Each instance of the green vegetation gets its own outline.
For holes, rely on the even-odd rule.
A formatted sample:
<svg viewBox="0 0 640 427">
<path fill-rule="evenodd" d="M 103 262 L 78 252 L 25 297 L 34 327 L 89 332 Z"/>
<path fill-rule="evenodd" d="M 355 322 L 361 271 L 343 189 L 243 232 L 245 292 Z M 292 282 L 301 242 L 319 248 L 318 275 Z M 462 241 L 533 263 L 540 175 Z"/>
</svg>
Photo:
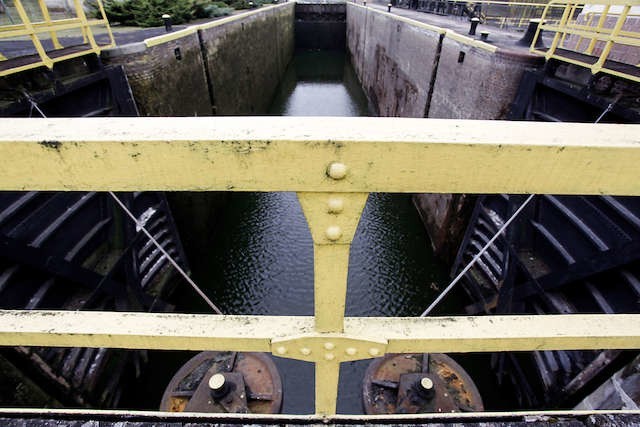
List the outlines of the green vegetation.
<svg viewBox="0 0 640 427">
<path fill-rule="evenodd" d="M 150 27 L 163 25 L 162 14 L 171 14 L 173 24 L 181 24 L 191 20 L 216 17 L 228 15 L 233 11 L 233 7 L 222 1 L 200 0 L 103 0 L 106 14 L 110 22 L 133 26 Z"/>
<path fill-rule="evenodd" d="M 248 9 L 252 7 L 259 7 L 265 4 L 271 4 L 277 2 L 276 0 L 231 0 L 230 7 L 237 10 L 244 9 Z M 249 4 L 253 2 L 253 5 Z"/>
</svg>

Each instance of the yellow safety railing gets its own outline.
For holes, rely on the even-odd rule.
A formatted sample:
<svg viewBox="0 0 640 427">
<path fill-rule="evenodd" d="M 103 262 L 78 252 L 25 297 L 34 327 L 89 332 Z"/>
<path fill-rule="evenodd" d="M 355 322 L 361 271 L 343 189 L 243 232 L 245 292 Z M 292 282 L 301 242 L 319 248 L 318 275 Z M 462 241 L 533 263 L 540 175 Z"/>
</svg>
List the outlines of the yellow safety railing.
<svg viewBox="0 0 640 427">
<path fill-rule="evenodd" d="M 542 15 L 546 7 L 551 7 L 547 21 L 558 19 L 562 14 L 563 5 L 551 5 L 547 2 L 507 1 L 496 1 L 488 0 L 486 1 L 478 1 L 472 3 L 482 5 L 482 18 L 485 23 L 498 25 L 501 28 L 520 28 L 527 27 L 531 19 L 539 19 Z"/>
<path fill-rule="evenodd" d="M 427 8 L 423 7 L 418 10 L 427 11 L 436 11 L 448 14 L 454 13 L 468 20 L 468 16 L 462 13 L 463 8 L 470 10 L 478 9 L 477 13 L 482 23 L 497 25 L 501 28 L 519 28 L 526 27 L 531 19 L 536 19 L 541 17 L 544 10 L 549 4 L 544 1 L 535 1 L 518 0 L 514 1 L 502 0 L 483 0 L 473 1 L 451 0 L 426 0 Z M 558 18 L 562 15 L 563 5 L 551 5 L 557 11 L 552 14 Z M 400 1 L 399 3 L 404 7 L 409 7 L 409 1 Z M 550 15 L 547 19 L 551 19 Z"/>
<path fill-rule="evenodd" d="M 550 8 L 545 9 L 530 51 L 544 55 L 548 59 L 552 58 L 588 68 L 595 74 L 602 72 L 640 82 L 640 0 L 599 0 L 595 6 L 571 0 L 552 0 L 549 5 L 564 5 L 564 11 L 559 22 L 546 22 Z M 549 48 L 534 48 L 542 31 L 555 33 Z M 597 11 L 589 10 L 598 7 Z"/>
<path fill-rule="evenodd" d="M 2 41 L 17 40 L 26 37 L 30 39 L 37 54 L 37 58 L 27 61 L 21 61 L 15 65 L 2 62 L 7 61 L 7 57 L 0 54 L 0 76 L 3 76 L 42 66 L 52 68 L 54 63 L 81 56 L 91 53 L 99 54 L 101 49 L 115 46 L 114 38 L 101 0 L 95 0 L 102 19 L 88 19 L 84 10 L 82 0 L 74 0 L 75 18 L 52 19 L 47 6 L 44 0 L 38 0 L 39 7 L 41 16 L 37 17 L 41 21 L 36 21 L 30 16 L 21 0 L 12 0 L 14 6 L 21 23 L 0 26 L 0 49 Z M 82 38 L 82 46 L 66 50 L 59 40 L 59 31 L 78 30 Z M 101 44 L 97 43 L 92 27 L 104 26 L 109 42 Z M 49 34 L 54 49 L 53 53 L 46 50 L 43 45 L 42 34 Z"/>
<path fill-rule="evenodd" d="M 468 352 L 593 349 L 640 349 L 640 314 L 385 318 L 344 317 L 350 244 L 369 192 L 496 193 L 534 193 L 640 195 L 640 146 L 637 142 L 639 125 L 584 124 L 372 118 L 231 117 L 227 118 L 180 118 L 0 119 L 0 190 L 231 191 L 296 191 L 308 222 L 314 243 L 314 317 L 163 314 L 108 312 L 0 311 L 0 344 L 7 346 L 71 346 L 146 349 L 260 351 L 315 363 L 316 413 L 321 416 L 335 414 L 340 362 L 378 357 L 388 353 Z"/>
</svg>

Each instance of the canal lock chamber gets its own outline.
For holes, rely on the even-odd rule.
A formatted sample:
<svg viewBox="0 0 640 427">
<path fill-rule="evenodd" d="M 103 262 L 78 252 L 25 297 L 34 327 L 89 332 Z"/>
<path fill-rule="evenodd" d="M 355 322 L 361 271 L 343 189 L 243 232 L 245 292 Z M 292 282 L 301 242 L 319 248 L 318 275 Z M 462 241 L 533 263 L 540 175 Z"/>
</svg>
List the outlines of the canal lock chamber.
<svg viewBox="0 0 640 427">
<path fill-rule="evenodd" d="M 190 250 L 191 243 L 184 241 L 195 281 L 206 285 L 207 293 L 225 313 L 264 315 L 313 315 L 313 245 L 308 227 L 295 193 L 229 193 L 213 195 L 188 194 L 190 204 L 194 199 L 220 197 L 220 202 L 204 221 L 215 226 L 209 232 L 212 240 L 202 239 L 207 230 L 190 230 L 188 234 L 203 242 L 197 244 L 198 250 Z M 368 200 L 351 248 L 346 316 L 416 316 L 423 310 L 446 282 L 445 264 L 434 256 L 423 224 L 410 196 L 401 194 L 371 194 Z M 270 115 L 299 116 L 338 116 L 371 116 L 375 113 L 360 85 L 345 46 L 346 24 L 345 5 L 312 5 L 296 4 L 295 48 L 266 113 Z M 311 363 L 273 357 L 282 382 L 282 413 L 314 413 L 314 369 Z M 363 386 L 370 360 L 342 363 L 337 407 L 339 413 L 364 413 Z M 185 289 L 176 301 L 176 308 L 187 312 L 208 310 L 190 289 Z M 179 229 L 193 227 L 192 210 L 184 211 L 176 206 L 176 220 Z M 199 384 L 206 383 L 215 372 L 225 372 L 225 368 L 214 368 L 200 377 Z M 168 196 L 179 207 L 181 195 L 173 194 Z M 165 367 L 163 376 L 167 382 L 174 373 Z M 250 394 L 246 388 L 237 390 L 235 395 Z M 400 380 L 397 372 L 387 383 Z M 191 359 L 182 367 L 194 365 Z M 171 385 L 180 381 L 174 376 Z M 196 205 L 207 205 L 199 200 Z"/>
<path fill-rule="evenodd" d="M 234 115 L 363 115 L 432 118 L 504 118 L 523 70 L 535 68 L 540 62 L 527 57 L 511 57 L 471 48 L 432 29 L 407 24 L 390 16 L 352 4 L 294 4 L 265 8 L 218 26 L 210 26 L 168 41 L 152 40 L 141 46 L 116 48 L 103 54 L 105 63 L 121 66 L 128 79 L 140 116 Z M 234 314 L 311 315 L 313 304 L 312 241 L 296 196 L 292 193 L 166 193 L 172 212 L 194 279 L 225 312 Z M 479 207 L 503 216 L 514 206 L 502 198 L 477 200 L 465 195 L 431 195 L 371 194 L 351 250 L 346 316 L 417 316 L 449 282 L 448 266 L 460 267 L 454 259 L 469 219 L 475 228 L 486 226 L 487 219 L 477 212 Z M 338 413 L 362 413 L 366 384 L 374 384 L 389 403 L 406 398 L 407 391 L 430 394 L 413 387 L 429 374 L 424 355 L 409 355 L 402 361 L 412 365 L 395 377 L 366 376 L 370 361 L 342 363 L 338 401 Z M 115 406 L 140 409 L 156 409 L 175 372 L 198 354 L 150 351 L 139 357 L 141 377 L 129 382 Z M 450 355 L 478 387 L 485 409 L 511 409 L 537 406 L 523 401 L 498 386 L 493 370 L 499 363 L 494 355 Z M 282 413 L 313 413 L 313 365 L 274 357 L 282 382 Z M 209 312 L 208 308 L 187 285 L 179 285 L 173 294 L 162 297 L 178 312 Z M 479 307 L 460 288 L 443 302 L 435 314 L 461 314 Z M 490 68 L 497 77 L 480 85 L 459 85 L 460 80 L 478 78 Z M 400 375 L 422 375 L 409 385 L 400 379 Z M 568 211 L 557 200 L 542 201 Z M 90 366 L 89 354 L 75 358 Z M 474 248 L 472 240 L 465 239 L 464 251 Z M 478 409 L 477 405 L 457 406 L 461 410 Z M 460 52 L 466 53 L 464 62 L 459 62 Z M 441 260 L 435 257 L 431 246 L 435 247 Z M 137 212 L 142 215 L 145 211 L 142 204 Z"/>
</svg>

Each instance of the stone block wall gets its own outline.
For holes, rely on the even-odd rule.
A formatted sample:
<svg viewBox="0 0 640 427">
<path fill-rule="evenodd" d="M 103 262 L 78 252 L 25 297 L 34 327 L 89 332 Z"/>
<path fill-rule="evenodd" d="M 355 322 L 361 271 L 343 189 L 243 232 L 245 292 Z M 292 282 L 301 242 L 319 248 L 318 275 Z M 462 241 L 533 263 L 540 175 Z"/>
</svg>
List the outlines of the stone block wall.
<svg viewBox="0 0 640 427">
<path fill-rule="evenodd" d="M 481 119 L 494 120 L 505 119 L 519 86 L 524 71 L 543 66 L 544 58 L 525 53 L 498 48 L 493 51 L 450 37 L 444 37 L 428 118 Z"/>
<path fill-rule="evenodd" d="M 123 65 L 141 116 L 173 116 L 240 115 L 265 114 L 286 67 L 292 56 L 294 48 L 294 2 L 265 7 L 258 10 L 196 26 L 141 42 L 103 51 L 102 56 L 105 63 Z"/>
<path fill-rule="evenodd" d="M 347 47 L 355 70 L 374 110 L 381 116 L 425 118 L 433 76 L 439 53 L 439 47 L 444 30 L 418 23 L 408 24 L 405 20 L 393 15 L 348 3 L 347 12 Z"/>
<path fill-rule="evenodd" d="M 266 113 L 294 50 L 294 2 L 282 5 L 263 9 L 242 19 L 231 20 L 223 25 L 211 25 L 200 30 L 200 35 L 212 86 L 215 115 L 249 115 Z"/>
<path fill-rule="evenodd" d="M 141 116 L 199 116 L 211 114 L 211 104 L 208 93 L 206 77 L 197 33 L 193 31 L 179 38 L 149 47 L 143 42 L 123 46 L 106 50 L 102 53 L 103 61 L 108 64 L 123 66 Z"/>
<path fill-rule="evenodd" d="M 440 28 L 427 25 L 398 16 L 347 2 L 347 48 L 358 77 L 375 111 L 381 116 L 442 118 L 447 119 L 504 119 L 514 98 L 523 72 L 543 65 L 543 58 L 531 54 L 502 49 Z M 475 198 L 462 194 L 416 194 L 413 200 L 420 213 L 436 253 L 445 260 L 451 261 L 463 236 L 468 217 L 471 213 Z"/>
</svg>

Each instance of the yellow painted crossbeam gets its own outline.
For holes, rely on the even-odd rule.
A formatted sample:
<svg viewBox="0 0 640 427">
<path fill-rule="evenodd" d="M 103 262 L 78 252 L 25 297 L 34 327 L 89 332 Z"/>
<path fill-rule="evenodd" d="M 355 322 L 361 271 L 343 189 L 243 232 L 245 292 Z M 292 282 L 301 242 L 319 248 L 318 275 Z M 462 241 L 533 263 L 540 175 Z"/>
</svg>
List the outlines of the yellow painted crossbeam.
<svg viewBox="0 0 640 427">
<path fill-rule="evenodd" d="M 163 190 L 211 191 L 216 190 L 253 191 L 371 192 L 526 193 L 640 195 L 640 145 L 638 125 L 626 125 L 372 118 L 229 117 L 225 118 L 134 118 L 50 119 L 0 119 L 0 188 L 7 190 L 121 190 L 126 191 Z M 346 166 L 345 178 L 337 180 L 328 176 L 327 169 L 335 161 Z"/>
<path fill-rule="evenodd" d="M 389 353 L 418 352 L 477 352 L 593 349 L 640 349 L 640 314 L 594 315 L 572 315 L 391 318 L 345 318 L 345 333 L 319 334 L 313 331 L 313 318 L 302 316 L 232 316 L 140 313 L 0 310 L 0 345 L 71 347 L 78 346 L 138 349 L 271 351 L 271 340 L 281 343 L 293 342 L 297 345 L 284 353 L 274 352 L 277 356 L 310 361 L 325 360 L 323 352 L 317 351 L 307 354 L 298 351 L 302 346 L 325 341 L 339 343 L 343 340 L 357 347 L 358 339 L 368 346 L 373 341 L 380 350 L 374 354 L 362 353 L 349 358 L 349 360 L 365 359 Z M 339 344 L 335 344 L 331 351 L 340 351 Z M 386 350 L 383 344 L 378 343 L 386 340 Z"/>
<path fill-rule="evenodd" d="M 253 317 L 247 316 L 227 316 L 180 314 L 101 312 L 9 311 L 0 310 L 0 345 L 14 346 L 93 347 L 144 349 L 195 350 L 270 351 L 271 338 L 309 332 L 313 329 L 312 317 L 297 317 L 293 318 L 270 316 Z"/>
<path fill-rule="evenodd" d="M 525 193 L 640 195 L 638 125 L 606 125 L 380 118 L 297 118 L 256 117 L 252 118 L 204 118 L 0 119 L 0 188 L 6 190 L 76 190 L 297 191 L 314 240 L 315 285 L 314 290 L 315 317 L 271 317 L 79 312 L 0 312 L 0 345 L 72 346 L 201 350 L 270 351 L 278 356 L 309 361 L 316 365 L 316 411 L 320 414 L 335 414 L 340 362 L 380 356 L 388 352 L 450 352 L 619 348 L 640 348 L 640 315 L 510 316 L 471 318 L 344 318 L 349 248 L 368 192 Z"/>
</svg>

